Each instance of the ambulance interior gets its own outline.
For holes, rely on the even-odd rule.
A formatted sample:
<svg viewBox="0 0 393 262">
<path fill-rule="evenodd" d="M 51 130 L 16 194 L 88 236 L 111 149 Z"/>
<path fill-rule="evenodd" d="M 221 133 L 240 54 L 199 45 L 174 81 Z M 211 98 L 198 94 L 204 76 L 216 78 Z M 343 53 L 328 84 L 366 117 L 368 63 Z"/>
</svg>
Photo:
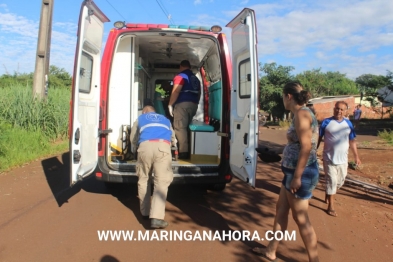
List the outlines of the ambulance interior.
<svg viewBox="0 0 393 262">
<path fill-rule="evenodd" d="M 198 111 L 189 127 L 189 141 L 191 158 L 184 160 L 173 160 L 173 166 L 180 165 L 188 165 L 192 166 L 205 165 L 214 166 L 220 163 L 221 138 L 218 133 L 222 125 L 222 77 L 219 52 L 220 47 L 215 37 L 205 34 L 197 34 L 184 31 L 163 31 L 132 33 L 122 35 L 117 41 L 112 62 L 109 83 L 107 113 L 108 128 L 113 130 L 108 136 L 107 149 L 107 162 L 114 169 L 136 164 L 135 150 L 128 141 L 131 128 L 134 122 L 141 113 L 144 105 L 153 105 L 157 113 L 165 115 L 173 122 L 173 118 L 169 116 L 168 107 L 169 98 L 173 85 L 172 79 L 179 71 L 179 65 L 182 60 L 189 60 L 193 71 L 200 80 L 202 92 L 198 107 Z M 204 103 L 208 103 L 208 110 L 204 110 Z M 204 79 L 201 73 L 201 67 L 205 74 Z"/>
</svg>

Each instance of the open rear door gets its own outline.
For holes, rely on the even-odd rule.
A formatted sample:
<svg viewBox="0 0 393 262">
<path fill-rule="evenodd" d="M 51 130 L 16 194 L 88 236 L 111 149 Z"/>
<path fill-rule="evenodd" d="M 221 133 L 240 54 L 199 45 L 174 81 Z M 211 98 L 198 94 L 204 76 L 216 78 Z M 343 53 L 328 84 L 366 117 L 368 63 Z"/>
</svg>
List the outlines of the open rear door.
<svg viewBox="0 0 393 262">
<path fill-rule="evenodd" d="M 257 106 L 258 100 L 258 72 L 257 49 L 257 37 L 255 15 L 253 10 L 245 8 L 226 26 L 232 28 L 232 81 L 231 99 L 230 144 L 230 166 L 234 175 L 254 187 L 256 174 L 257 155 L 255 149 L 258 144 L 258 110 Z"/>
<path fill-rule="evenodd" d="M 85 0 L 82 4 L 79 20 L 78 36 L 77 43 L 73 76 L 71 115 L 70 124 L 72 125 L 70 137 L 70 166 L 71 186 L 93 172 L 97 164 L 98 156 L 98 131 L 99 115 L 101 56 L 101 48 L 104 29 L 104 23 L 110 21 L 91 0 Z"/>
</svg>

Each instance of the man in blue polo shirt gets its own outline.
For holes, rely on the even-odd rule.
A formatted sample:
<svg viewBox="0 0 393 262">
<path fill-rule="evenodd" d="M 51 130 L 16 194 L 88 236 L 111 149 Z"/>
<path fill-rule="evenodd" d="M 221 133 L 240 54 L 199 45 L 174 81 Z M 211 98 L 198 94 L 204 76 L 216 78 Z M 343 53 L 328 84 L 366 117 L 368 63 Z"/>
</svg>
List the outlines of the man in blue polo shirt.
<svg viewBox="0 0 393 262">
<path fill-rule="evenodd" d="M 180 73 L 175 76 L 173 82 L 173 87 L 168 106 L 170 115 L 174 117 L 173 125 L 179 144 L 179 159 L 190 159 L 188 135 L 188 127 L 192 120 L 192 119 L 196 114 L 201 93 L 201 85 L 199 80 L 191 70 L 191 64 L 187 59 L 180 62 Z"/>
<path fill-rule="evenodd" d="M 144 106 L 142 113 L 134 123 L 132 127 L 130 138 L 133 148 L 138 148 L 138 157 L 136 167 L 136 171 L 138 178 L 138 195 L 140 202 L 140 210 L 144 219 L 151 219 L 151 228 L 165 228 L 169 224 L 164 220 L 165 212 L 165 207 L 168 188 L 173 179 L 172 163 L 171 144 L 176 146 L 176 139 L 169 120 L 165 116 L 155 113 L 153 106 Z M 154 185 L 154 191 L 151 199 L 150 195 L 151 189 L 151 179 L 153 179 Z M 154 171 L 154 177 L 151 175 Z"/>
<path fill-rule="evenodd" d="M 317 148 L 318 148 L 324 136 L 323 163 L 325 175 L 326 190 L 325 201 L 328 205 L 327 213 L 332 216 L 337 216 L 334 206 L 334 199 L 333 195 L 335 195 L 338 189 L 344 184 L 347 173 L 348 161 L 348 150 L 350 146 L 355 158 L 355 163 L 357 166 L 361 164 L 358 154 L 355 138 L 356 136 L 352 123 L 345 117 L 347 113 L 348 107 L 347 103 L 343 101 L 339 101 L 335 103 L 334 114 L 332 117 L 324 119 L 320 125 L 319 138 Z"/>
</svg>

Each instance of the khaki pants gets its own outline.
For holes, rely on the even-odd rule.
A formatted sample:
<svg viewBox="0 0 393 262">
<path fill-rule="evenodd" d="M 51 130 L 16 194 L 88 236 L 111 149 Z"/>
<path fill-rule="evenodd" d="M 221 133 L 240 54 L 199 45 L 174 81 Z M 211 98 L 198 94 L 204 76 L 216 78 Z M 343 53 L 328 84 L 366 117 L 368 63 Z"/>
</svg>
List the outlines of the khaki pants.
<svg viewBox="0 0 393 262">
<path fill-rule="evenodd" d="M 188 129 L 190 123 L 197 112 L 198 104 L 191 102 L 181 102 L 183 103 L 176 104 L 173 112 L 174 116 L 174 124 L 173 122 L 174 129 L 179 145 L 179 153 L 189 152 Z"/>
<path fill-rule="evenodd" d="M 140 144 L 138 150 L 138 159 L 136 169 L 138 180 L 138 195 L 140 202 L 140 210 L 143 216 L 151 216 L 149 218 L 164 219 L 165 215 L 165 207 L 168 188 L 173 179 L 172 162 L 172 158 L 170 145 L 164 142 L 153 142 L 145 141 Z M 152 178 L 154 183 L 154 191 L 151 199 L 151 182 Z M 152 175 L 154 170 L 154 178 Z"/>
</svg>

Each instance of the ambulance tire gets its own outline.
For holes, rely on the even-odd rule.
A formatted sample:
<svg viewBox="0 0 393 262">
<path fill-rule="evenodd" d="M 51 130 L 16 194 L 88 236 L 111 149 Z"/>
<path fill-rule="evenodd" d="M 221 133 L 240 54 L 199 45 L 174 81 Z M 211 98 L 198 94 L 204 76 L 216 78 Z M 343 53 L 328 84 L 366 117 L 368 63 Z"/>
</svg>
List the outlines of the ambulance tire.
<svg viewBox="0 0 393 262">
<path fill-rule="evenodd" d="M 108 182 L 104 182 L 106 189 L 109 191 L 115 190 L 119 185 L 119 183 Z"/>
<path fill-rule="evenodd" d="M 226 183 L 218 183 L 216 184 L 208 185 L 208 190 L 219 192 L 224 190 L 226 186 Z"/>
<path fill-rule="evenodd" d="M 117 192 L 115 193 L 124 192 L 128 192 L 131 190 L 135 191 L 137 190 L 137 186 L 136 184 L 128 183 L 109 182 L 104 182 L 106 188 L 108 192 Z"/>
</svg>

